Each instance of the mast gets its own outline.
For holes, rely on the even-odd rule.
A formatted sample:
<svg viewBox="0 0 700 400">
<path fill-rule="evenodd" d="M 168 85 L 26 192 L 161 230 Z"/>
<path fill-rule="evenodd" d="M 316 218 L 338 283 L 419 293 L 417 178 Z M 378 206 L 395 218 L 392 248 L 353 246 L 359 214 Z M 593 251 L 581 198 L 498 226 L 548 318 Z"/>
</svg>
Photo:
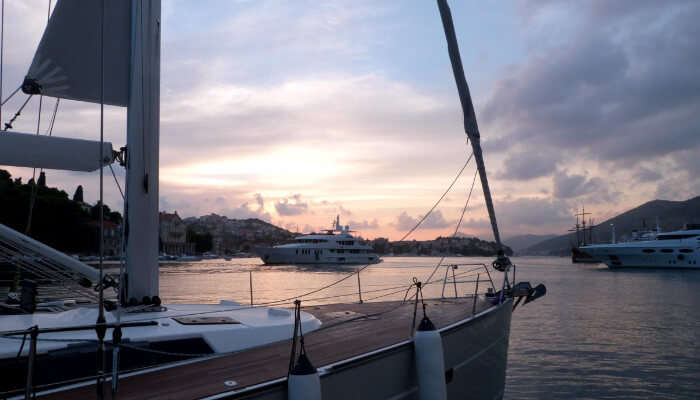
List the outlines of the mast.
<svg viewBox="0 0 700 400">
<path fill-rule="evenodd" d="M 158 296 L 158 246 L 159 224 L 158 201 L 159 167 L 159 120 L 160 70 L 160 0 L 131 0 L 131 29 L 127 123 L 127 149 L 125 221 L 126 275 L 123 287 L 123 301 L 133 298 L 140 300 L 145 296 Z"/>
<path fill-rule="evenodd" d="M 480 143 L 480 135 L 474 109 L 462 64 L 450 9 L 446 0 L 437 0 L 438 5 L 442 20 L 448 47 L 448 50 L 464 116 L 464 129 L 471 143 L 476 163 L 493 232 L 494 238 L 499 248 L 503 249 L 498 228 L 494 209 L 481 148 Z"/>
</svg>

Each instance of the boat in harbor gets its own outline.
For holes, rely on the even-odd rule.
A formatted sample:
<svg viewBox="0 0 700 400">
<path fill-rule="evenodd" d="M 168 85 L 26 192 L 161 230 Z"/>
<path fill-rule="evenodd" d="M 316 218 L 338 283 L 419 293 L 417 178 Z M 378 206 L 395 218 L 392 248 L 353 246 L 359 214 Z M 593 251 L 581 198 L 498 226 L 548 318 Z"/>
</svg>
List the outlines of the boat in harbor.
<svg viewBox="0 0 700 400">
<path fill-rule="evenodd" d="M 332 265 L 357 264 L 374 264 L 382 261 L 374 252 L 372 247 L 366 244 L 361 238 L 357 238 L 351 235 L 351 231 L 348 225 L 342 226 L 338 215 L 331 229 L 318 233 L 314 233 L 300 236 L 295 239 L 294 243 L 284 244 L 271 247 L 258 247 L 254 249 L 255 254 L 266 264 L 278 265 L 301 264 L 328 264 Z"/>
<path fill-rule="evenodd" d="M 367 301 L 301 306 L 307 297 L 356 275 L 358 279 L 364 267 L 322 288 L 263 304 L 246 305 L 224 300 L 217 304 L 163 304 L 159 296 L 158 231 L 161 1 L 157 0 L 107 1 L 58 0 L 22 86 L 23 93 L 127 107 L 126 147 L 116 152 L 109 142 L 10 132 L 0 133 L 0 165 L 94 172 L 116 162 L 126 169 L 125 217 L 123 265 L 117 276 L 104 273 L 101 255 L 98 270 L 4 225 L 0 225 L 0 256 L 36 276 L 57 282 L 88 300 L 81 302 L 37 303 L 37 281 L 23 281 L 20 304 L 0 307 L 0 397 L 47 397 L 57 399 L 94 398 L 122 398 L 298 399 L 503 398 L 511 318 L 514 306 L 531 302 L 546 293 L 545 286 L 511 282 L 514 267 L 502 251 L 492 264 L 475 267 L 490 278 L 468 295 L 457 293 L 457 276 L 453 276 L 455 298 L 423 299 L 422 287 L 438 281 L 410 279 L 397 292 L 405 297 L 403 301 Z M 502 247 L 486 173 L 475 114 L 461 62 L 450 11 L 445 0 L 438 1 L 468 135 L 482 185 L 495 241 Z M 332 236 L 349 242 L 349 231 Z M 355 238 L 342 249 L 358 247 Z M 437 264 L 446 269 L 443 288 L 448 281 L 448 266 Z"/>
<path fill-rule="evenodd" d="M 593 244 L 580 247 L 581 251 L 604 263 L 611 269 L 624 268 L 700 268 L 700 226 L 694 225 L 686 225 L 686 229 L 669 232 L 663 232 L 657 231 L 640 236 L 635 236 L 633 240 L 625 242 L 615 243 L 601 244 Z"/>
</svg>

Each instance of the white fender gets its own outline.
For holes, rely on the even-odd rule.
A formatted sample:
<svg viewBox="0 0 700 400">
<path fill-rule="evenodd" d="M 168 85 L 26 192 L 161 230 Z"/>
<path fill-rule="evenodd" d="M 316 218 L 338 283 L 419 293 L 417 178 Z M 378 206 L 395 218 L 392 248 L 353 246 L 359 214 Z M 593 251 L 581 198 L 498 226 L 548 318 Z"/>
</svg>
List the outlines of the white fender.
<svg viewBox="0 0 700 400">
<path fill-rule="evenodd" d="M 301 354 L 297 363 L 288 377 L 288 400 L 321 400 L 321 390 L 320 377 L 316 369 L 307 358 L 305 354 Z"/>
<path fill-rule="evenodd" d="M 414 340 L 415 360 L 420 400 L 445 400 L 447 396 L 445 374 L 445 370 L 441 334 L 425 316 L 415 333 Z"/>
</svg>

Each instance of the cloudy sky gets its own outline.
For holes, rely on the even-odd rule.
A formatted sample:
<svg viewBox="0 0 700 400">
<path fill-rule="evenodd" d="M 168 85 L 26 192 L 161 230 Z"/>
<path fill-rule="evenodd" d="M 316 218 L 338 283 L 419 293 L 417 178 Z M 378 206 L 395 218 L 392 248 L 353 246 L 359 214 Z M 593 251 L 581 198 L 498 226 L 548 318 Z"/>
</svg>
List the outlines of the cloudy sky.
<svg viewBox="0 0 700 400">
<path fill-rule="evenodd" d="M 257 217 L 294 230 L 326 228 L 337 214 L 366 237 L 386 236 L 397 240 L 441 195 L 470 155 L 437 7 L 432 1 L 163 1 L 160 166 L 160 208 L 185 217 L 216 213 L 234 218 Z M 575 209 L 584 205 L 599 221 L 652 199 L 684 200 L 700 194 L 700 144 L 700 1 L 576 1 L 566 2 L 518 0 L 509 2 L 451 1 L 452 10 L 465 69 L 480 124 L 485 158 L 503 236 L 524 233 L 561 233 L 573 225 Z M 4 95 L 20 85 L 45 25 L 47 1 L 10 1 L 6 2 Z M 413 239 L 452 234 L 470 189 L 475 166 L 471 163 L 445 200 Z M 53 135 L 98 138 L 98 106 L 65 101 L 60 106 Z M 84 184 L 88 202 L 97 199 L 98 175 L 48 171 L 48 182 L 72 193 L 78 184 Z M 460 232 L 490 238 L 479 180 Z M 107 108 L 106 135 L 117 147 L 124 145 L 125 110 Z M 14 125 L 16 131 L 35 132 L 38 102 L 34 98 Z M 121 198 L 111 177 L 106 187 L 107 204 L 121 210 Z M 18 96 L 2 108 L 5 123 L 25 99 Z M 42 128 L 43 133 L 55 100 L 45 98 Z M 32 170 L 10 168 L 13 175 L 29 179 Z M 120 181 L 124 171 L 117 166 Z"/>
</svg>

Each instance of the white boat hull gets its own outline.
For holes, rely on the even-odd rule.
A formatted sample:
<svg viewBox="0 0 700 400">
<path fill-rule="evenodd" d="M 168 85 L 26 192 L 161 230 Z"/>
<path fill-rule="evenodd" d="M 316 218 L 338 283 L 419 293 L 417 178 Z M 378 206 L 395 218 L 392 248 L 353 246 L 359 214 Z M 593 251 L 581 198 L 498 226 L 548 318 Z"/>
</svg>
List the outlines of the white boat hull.
<svg viewBox="0 0 700 400">
<path fill-rule="evenodd" d="M 445 367 L 445 375 L 448 399 L 501 399 L 504 393 L 510 325 L 512 312 L 512 299 L 500 305 L 441 329 Z M 409 340 L 343 361 L 320 367 L 322 398 L 338 400 L 365 399 L 418 399 L 418 390 L 414 360 L 414 343 Z M 287 382 L 285 378 L 275 381 L 217 395 L 216 399 L 246 399 L 267 400 L 287 398 Z"/>
<path fill-rule="evenodd" d="M 254 250 L 255 254 L 266 264 L 273 265 L 300 264 L 371 264 L 378 263 L 382 260 L 376 254 L 370 253 L 350 253 L 349 249 L 342 253 L 332 252 L 328 249 L 309 249 L 308 253 L 302 253 L 299 248 L 285 247 L 259 247 Z"/>
<path fill-rule="evenodd" d="M 611 269 L 626 268 L 651 268 L 664 269 L 668 268 L 679 269 L 685 269 L 700 268 L 700 250 L 685 244 L 681 246 L 673 245 L 659 247 L 649 245 L 653 242 L 632 242 L 628 244 L 595 245 L 582 247 L 581 250 L 604 263 Z"/>
</svg>

